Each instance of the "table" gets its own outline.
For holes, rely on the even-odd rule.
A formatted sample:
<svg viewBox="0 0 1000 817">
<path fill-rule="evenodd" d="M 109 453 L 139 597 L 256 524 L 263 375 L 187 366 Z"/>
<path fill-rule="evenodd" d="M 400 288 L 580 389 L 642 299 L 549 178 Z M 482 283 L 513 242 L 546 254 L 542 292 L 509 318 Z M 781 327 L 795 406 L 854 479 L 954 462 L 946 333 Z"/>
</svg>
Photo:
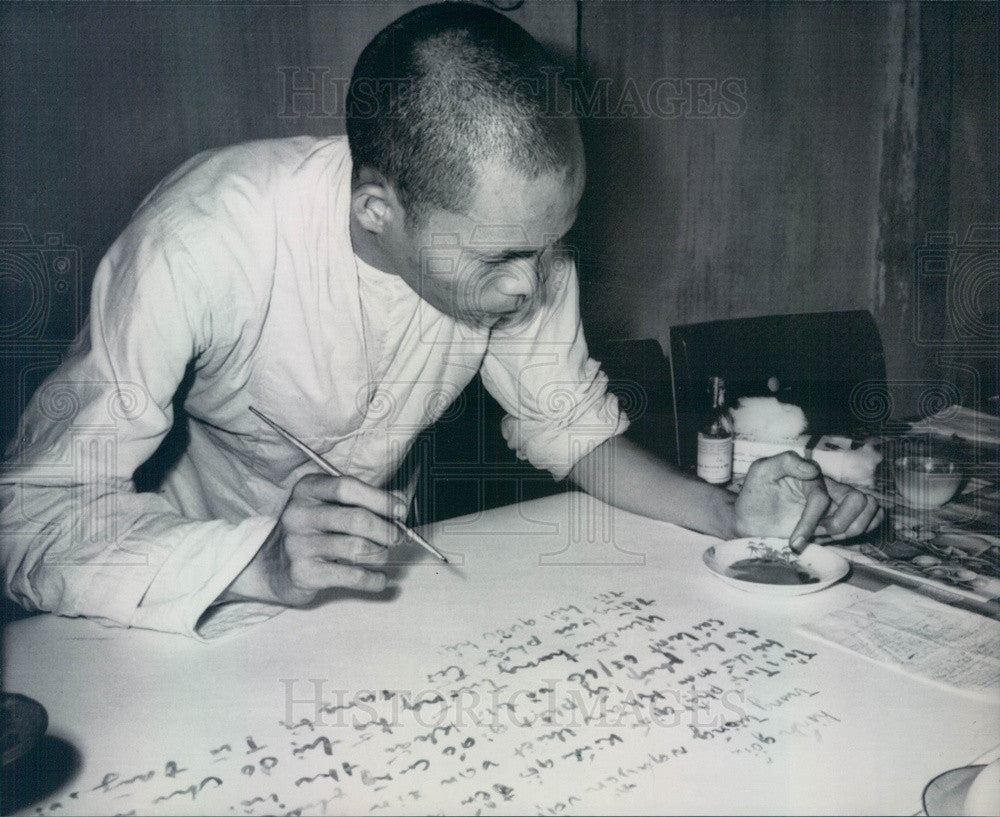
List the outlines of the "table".
<svg viewBox="0 0 1000 817">
<path fill-rule="evenodd" d="M 881 446 L 889 464 L 900 454 L 934 454 L 955 460 L 965 477 L 957 495 L 939 509 L 911 508 L 897 493 L 890 467 L 881 467 L 874 495 L 887 511 L 887 524 L 873 535 L 840 548 L 843 554 L 872 573 L 911 586 L 942 600 L 1000 619 L 1000 440 L 1000 419 L 959 407 L 952 407 L 912 426 L 906 435 L 884 439 Z"/>
<path fill-rule="evenodd" d="M 49 750 L 63 764 L 45 798 L 24 806 L 23 814 L 92 814 L 729 813 L 915 813 L 925 784 L 941 771 L 970 762 L 1000 742 L 1000 707 L 993 701 L 933 687 L 807 637 L 797 626 L 869 595 L 845 583 L 814 595 L 783 599 L 745 594 L 708 573 L 700 556 L 715 539 L 609 508 L 583 494 L 569 493 L 441 523 L 424 530 L 456 563 L 449 568 L 416 551 L 403 551 L 389 590 L 375 600 L 343 593 L 310 610 L 291 610 L 235 636 L 208 645 L 168 634 L 105 628 L 95 622 L 42 616 L 15 623 L 6 630 L 6 688 L 38 699 L 50 713 Z"/>
</svg>

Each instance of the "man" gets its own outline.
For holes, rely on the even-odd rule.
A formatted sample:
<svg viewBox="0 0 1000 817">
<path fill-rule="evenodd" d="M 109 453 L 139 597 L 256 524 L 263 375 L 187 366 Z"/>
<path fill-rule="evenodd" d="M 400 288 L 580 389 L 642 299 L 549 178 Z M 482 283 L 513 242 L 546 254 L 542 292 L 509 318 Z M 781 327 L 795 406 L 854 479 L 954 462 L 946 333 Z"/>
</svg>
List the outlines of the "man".
<svg viewBox="0 0 1000 817">
<path fill-rule="evenodd" d="M 586 347 L 580 326 L 575 271 L 557 244 L 574 220 L 586 173 L 577 122 L 556 112 L 538 82 L 548 59 L 538 44 L 504 16 L 471 4 L 443 4 L 415 9 L 383 30 L 359 57 L 348 95 L 348 138 L 296 139 L 251 143 L 196 156 L 153 190 L 105 257 L 96 274 L 89 322 L 63 365 L 36 393 L 26 411 L 0 491 L 7 593 L 26 606 L 122 624 L 210 637 L 313 600 L 325 588 L 381 591 L 387 579 L 378 569 L 400 537 L 390 520 L 406 513 L 404 497 L 384 489 L 416 434 L 438 417 L 478 370 L 507 413 L 503 433 L 519 455 L 619 507 L 724 537 L 772 534 L 803 541 L 817 529 L 833 538 L 859 534 L 879 519 L 875 503 L 841 485 L 825 486 L 816 466 L 789 453 L 754 466 L 739 497 L 681 475 L 620 437 L 628 423 Z M 185 404 L 191 441 L 157 493 L 135 493 L 132 477 L 172 426 L 171 401 L 188 370 L 193 376 Z M 326 477 L 248 411 L 251 404 L 276 419 L 350 476 Z"/>
</svg>

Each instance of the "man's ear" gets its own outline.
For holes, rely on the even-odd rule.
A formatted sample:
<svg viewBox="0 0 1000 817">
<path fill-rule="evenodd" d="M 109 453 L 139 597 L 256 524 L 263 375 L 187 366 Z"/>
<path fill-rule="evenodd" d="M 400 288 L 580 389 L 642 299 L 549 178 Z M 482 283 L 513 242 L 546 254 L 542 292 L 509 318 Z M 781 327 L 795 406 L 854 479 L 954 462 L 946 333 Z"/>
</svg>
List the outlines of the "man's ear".
<svg viewBox="0 0 1000 817">
<path fill-rule="evenodd" d="M 391 207 L 386 195 L 386 190 L 382 185 L 375 183 L 366 183 L 353 189 L 351 202 L 352 214 L 357 223 L 366 230 L 372 233 L 380 234 L 385 230 L 392 218 Z"/>
<path fill-rule="evenodd" d="M 402 209 L 393 189 L 380 174 L 364 168 L 353 186 L 351 205 L 353 217 L 362 228 L 374 234 L 382 234 L 392 222 L 402 214 Z"/>
</svg>

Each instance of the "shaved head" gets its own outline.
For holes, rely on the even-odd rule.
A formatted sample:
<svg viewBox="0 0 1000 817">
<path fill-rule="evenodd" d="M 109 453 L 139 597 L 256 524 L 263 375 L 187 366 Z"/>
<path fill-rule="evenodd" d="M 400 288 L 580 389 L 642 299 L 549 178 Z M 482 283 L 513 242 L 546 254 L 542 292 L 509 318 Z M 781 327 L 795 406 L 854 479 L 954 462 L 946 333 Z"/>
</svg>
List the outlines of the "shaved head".
<svg viewBox="0 0 1000 817">
<path fill-rule="evenodd" d="M 347 97 L 347 130 L 355 169 L 365 166 L 378 172 L 393 186 L 411 222 L 419 222 L 431 207 L 462 213 L 470 206 L 479 167 L 498 160 L 529 179 L 583 165 L 577 121 L 549 99 L 553 60 L 525 30 L 501 14 L 476 4 L 447 2 L 421 7 L 399 18 L 377 34 L 358 58 Z"/>
</svg>

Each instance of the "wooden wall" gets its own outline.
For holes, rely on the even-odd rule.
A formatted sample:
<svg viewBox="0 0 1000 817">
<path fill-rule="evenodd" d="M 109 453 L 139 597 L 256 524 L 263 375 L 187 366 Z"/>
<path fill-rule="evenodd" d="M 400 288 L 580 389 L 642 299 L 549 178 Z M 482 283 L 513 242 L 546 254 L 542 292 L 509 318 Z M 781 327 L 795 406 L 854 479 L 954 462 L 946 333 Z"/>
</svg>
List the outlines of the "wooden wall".
<svg viewBox="0 0 1000 817">
<path fill-rule="evenodd" d="M 852 3 L 570 2 L 529 0 L 510 14 L 574 68 L 578 33 L 586 88 L 608 90 L 584 122 L 590 171 L 583 209 L 573 238 L 586 262 L 582 309 L 592 337 L 657 337 L 665 347 L 670 324 L 771 313 L 868 308 L 880 322 L 891 375 L 901 386 L 898 414 L 916 410 L 921 384 L 947 377 L 969 395 L 981 390 L 993 361 L 974 337 L 935 341 L 950 330 L 947 285 L 926 289 L 940 324 L 924 339 L 913 328 L 922 284 L 914 264 L 929 232 L 953 231 L 962 237 L 973 223 L 997 223 L 997 36 L 992 3 Z M 0 9 L 0 223 L 24 225 L 37 243 L 48 233 L 80 250 L 81 303 L 99 258 L 154 182 L 190 155 L 209 147 L 253 138 L 344 131 L 337 96 L 361 47 L 381 26 L 415 3 L 232 4 L 6 3 Z M 57 349 L 67 333 L 65 304 L 53 305 L 50 324 L 35 332 L 0 336 L 6 373 L 19 348 Z M 1 324 L 11 327 L 25 307 L 17 285 L 0 275 L 5 294 Z M 996 276 L 983 289 L 976 306 L 995 319 Z M 287 91 L 320 80 L 324 97 Z M 12 423 L 7 399 L 3 430 Z"/>
<path fill-rule="evenodd" d="M 860 308 L 874 312 L 884 341 L 898 416 L 932 406 L 947 380 L 965 400 L 996 393 L 995 358 L 980 355 L 972 366 L 947 366 L 946 357 L 960 343 L 944 288 L 926 285 L 915 267 L 929 234 L 952 230 L 960 239 L 977 223 L 998 225 L 997 48 L 995 9 L 986 3 L 673 3 L 635 2 L 585 4 L 583 39 L 591 82 L 610 76 L 617 89 L 633 80 L 642 90 L 664 76 L 702 87 L 702 116 L 692 101 L 672 116 L 640 115 L 588 119 L 585 123 L 592 169 L 579 241 L 599 262 L 584 303 L 591 327 L 659 338 L 666 349 L 669 325 L 760 314 Z M 997 262 L 985 262 L 979 309 L 997 325 Z M 727 105 L 722 89 L 727 78 L 743 83 L 744 106 Z M 922 286 L 922 315 L 916 328 Z"/>
</svg>

